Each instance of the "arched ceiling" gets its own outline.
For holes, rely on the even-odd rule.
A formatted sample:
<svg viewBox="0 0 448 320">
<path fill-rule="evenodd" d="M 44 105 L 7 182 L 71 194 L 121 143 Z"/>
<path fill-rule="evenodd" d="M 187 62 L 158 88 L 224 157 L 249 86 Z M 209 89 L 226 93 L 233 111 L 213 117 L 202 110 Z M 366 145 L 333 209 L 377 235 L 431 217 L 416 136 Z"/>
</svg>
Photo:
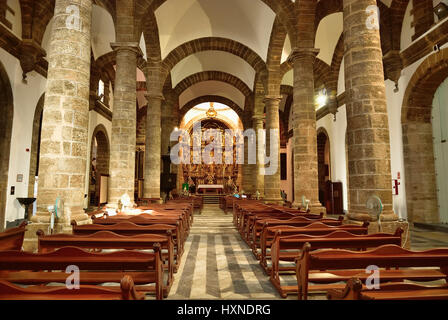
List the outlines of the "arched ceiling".
<svg viewBox="0 0 448 320">
<path fill-rule="evenodd" d="M 290 40 L 289 35 L 287 35 L 285 41 L 282 53 L 281 63 L 284 63 L 288 58 L 291 52 L 292 48 L 291 49 L 291 44 Z"/>
<path fill-rule="evenodd" d="M 112 51 L 110 44 L 115 42 L 115 27 L 113 19 L 109 12 L 105 9 L 96 5 L 93 5 L 92 12 L 92 49 L 94 56 L 95 60 L 99 57 L 111 51 Z"/>
<path fill-rule="evenodd" d="M 242 124 L 240 119 L 237 113 L 228 106 L 222 103 L 214 102 L 214 107 L 217 112 L 217 119 L 221 120 L 228 124 L 232 129 L 242 129 Z M 180 127 L 186 129 L 186 130 L 190 129 L 192 125 L 196 122 L 207 118 L 206 113 L 210 107 L 210 103 L 201 103 L 190 109 L 184 116 L 180 125 Z"/>
<path fill-rule="evenodd" d="M 321 20 L 319 24 L 316 32 L 315 47 L 321 50 L 320 51 L 317 57 L 329 65 L 331 65 L 332 60 L 334 51 L 336 47 L 338 41 L 343 31 L 343 12 L 338 12 L 326 16 Z M 282 55 L 281 62 L 282 63 L 286 62 L 292 50 L 289 36 L 287 36 L 284 43 Z"/>
<path fill-rule="evenodd" d="M 206 81 L 194 84 L 186 90 L 182 92 L 179 98 L 179 108 L 182 109 L 182 107 L 190 101 L 202 96 L 213 95 L 217 96 L 221 96 L 230 100 L 234 102 L 242 109 L 244 109 L 245 103 L 245 97 L 242 92 L 237 89 L 233 86 L 224 82 L 211 80 L 213 81 Z"/>
<path fill-rule="evenodd" d="M 268 82 L 266 74 L 267 70 L 277 72 L 276 66 L 279 60 L 282 64 L 280 71 L 283 85 L 293 85 L 293 72 L 286 61 L 293 47 L 297 46 L 297 36 L 294 32 L 294 0 L 136 0 L 136 11 L 141 25 L 139 30 L 143 32 L 140 43 L 144 60 L 160 62 L 163 79 L 167 78 L 166 87 L 174 88 L 195 75 L 207 72 L 219 72 L 231 75 L 239 80 L 253 92 L 255 79 Z M 332 65 L 336 48 L 342 32 L 343 25 L 342 0 L 318 0 L 315 46 L 321 50 L 318 57 L 323 65 Z M 94 0 L 92 16 L 92 51 L 95 60 L 113 53 L 109 43 L 115 42 L 115 0 Z M 188 81 L 189 85 L 179 96 L 179 107 L 185 106 L 189 102 L 199 97 L 216 95 L 231 100 L 242 109 L 249 104 L 252 97 L 238 89 L 230 80 L 209 78 L 197 83 Z M 411 0 L 379 0 L 383 5 L 403 15 Z M 42 47 L 48 51 L 49 37 L 52 24 L 51 15 L 46 14 L 43 20 L 49 21 L 42 42 Z M 139 105 L 145 105 L 144 91 L 139 95 Z M 46 7 L 51 8 L 52 0 L 42 0 Z M 139 72 L 138 81 L 145 81 L 143 73 Z M 21 8 L 27 8 L 21 4 L 32 0 L 20 0 Z M 398 38 L 403 37 L 404 32 L 397 32 Z M 403 17 L 395 22 L 401 25 Z M 270 86 L 262 83 L 266 88 Z M 274 81 L 278 82 L 274 75 Z M 285 37 L 287 30 L 289 34 Z"/>
<path fill-rule="evenodd" d="M 329 65 L 331 65 L 335 48 L 343 31 L 343 12 L 339 12 L 327 16 L 323 18 L 318 27 L 316 34 L 315 47 L 321 50 L 320 51 L 317 57 L 318 58 Z"/>
<path fill-rule="evenodd" d="M 159 7 L 155 12 L 158 26 L 162 59 L 166 57 L 171 51 L 183 43 L 199 38 L 208 37 L 219 37 L 233 39 L 248 46 L 266 61 L 271 31 L 275 18 L 275 13 L 265 4 L 259 0 L 168 0 Z"/>
<path fill-rule="evenodd" d="M 246 61 L 241 58 L 227 52 L 211 50 L 211 51 L 198 52 L 186 57 L 177 64 L 171 71 L 172 87 L 174 88 L 179 83 L 186 78 L 196 73 L 204 71 L 219 71 L 231 74 L 242 80 L 249 88 L 253 88 L 256 72 Z"/>
</svg>

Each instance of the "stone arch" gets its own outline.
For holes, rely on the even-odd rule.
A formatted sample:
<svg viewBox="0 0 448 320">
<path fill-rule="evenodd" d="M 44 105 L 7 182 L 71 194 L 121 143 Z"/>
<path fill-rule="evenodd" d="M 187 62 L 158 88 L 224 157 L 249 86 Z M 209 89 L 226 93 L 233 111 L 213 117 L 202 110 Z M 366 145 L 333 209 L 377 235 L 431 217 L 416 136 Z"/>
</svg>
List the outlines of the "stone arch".
<svg viewBox="0 0 448 320">
<path fill-rule="evenodd" d="M 405 16 L 406 10 L 410 0 L 393 0 L 389 8 L 391 17 L 391 28 L 392 50 L 401 50 L 401 36 L 404 18 Z"/>
<path fill-rule="evenodd" d="M 155 15 L 153 11 L 149 11 L 145 18 L 143 23 L 141 27 L 141 32 L 143 33 L 146 46 L 146 54 L 149 60 L 156 62 L 161 62 L 162 58 L 161 57 L 161 50 L 160 45 L 159 32 L 157 22 Z"/>
<path fill-rule="evenodd" d="M 115 76 L 115 71 L 114 67 L 116 64 L 116 53 L 115 51 L 111 51 L 97 58 L 95 62 L 94 61 L 94 66 L 103 73 L 104 71 L 104 75 L 108 77 L 114 88 Z M 139 57 L 137 61 L 137 68 L 143 71 L 146 68 L 147 64 L 143 57 Z"/>
<path fill-rule="evenodd" d="M 39 166 L 40 142 L 41 128 L 42 124 L 43 110 L 45 97 L 45 93 L 43 93 L 38 102 L 36 107 L 34 116 L 32 134 L 30 162 L 29 178 L 28 193 L 28 197 L 34 197 L 34 191 L 35 177 L 38 176 Z"/>
<path fill-rule="evenodd" d="M 341 12 L 343 11 L 343 1 L 341 0 L 326 0 L 324 1 L 319 1 L 316 6 L 316 8 L 315 31 L 318 27 L 321 21 L 327 16 L 334 13 Z"/>
<path fill-rule="evenodd" d="M 179 95 L 186 90 L 191 86 L 198 83 L 211 80 L 224 82 L 229 84 L 233 86 L 240 91 L 246 98 L 250 96 L 252 92 L 250 88 L 240 79 L 231 74 L 219 71 L 204 71 L 192 75 L 186 78 L 179 83 L 177 85 L 174 89 L 175 93 Z"/>
<path fill-rule="evenodd" d="M 281 22 L 278 16 L 277 16 L 274 22 L 270 40 L 266 64 L 268 72 L 267 77 L 267 89 L 268 95 L 275 95 L 279 93 L 282 77 L 280 70 L 283 47 L 287 36 L 286 28 L 284 26 Z"/>
<path fill-rule="evenodd" d="M 291 37 L 291 41 L 296 39 L 296 32 L 295 28 L 296 24 L 295 10 L 295 5 L 292 1 L 288 0 L 260 0 L 264 3 L 278 16 L 284 25 Z M 152 14 L 162 5 L 168 0 L 144 0 L 142 1 L 137 1 L 135 5 L 136 7 L 136 12 L 140 13 L 137 16 L 137 21 L 143 21 L 147 16 Z M 296 41 L 294 41 L 295 45 Z"/>
<path fill-rule="evenodd" d="M 110 150 L 110 146 L 109 139 L 106 128 L 100 123 L 95 129 L 92 135 L 91 141 L 91 145 L 89 177 L 89 205 L 94 205 L 99 204 L 97 200 L 99 196 L 99 177 L 102 175 L 109 175 Z M 93 161 L 96 157 L 96 172 L 93 172 Z M 96 153 L 95 150 L 95 141 L 96 143 Z"/>
<path fill-rule="evenodd" d="M 197 105 L 206 102 L 212 102 L 221 103 L 226 105 L 236 112 L 238 116 L 239 116 L 242 120 L 244 111 L 234 102 L 231 100 L 227 98 L 220 96 L 206 95 L 208 96 L 202 96 L 194 99 L 185 104 L 180 110 L 179 115 L 179 119 L 182 119 L 185 114 L 192 108 Z"/>
<path fill-rule="evenodd" d="M 2 63 L 0 61 L 0 112 L 2 116 L 0 118 L 0 159 L 1 157 L 0 165 L 0 233 L 4 229 L 6 217 L 6 208 L 8 179 L 10 155 L 14 110 L 12 88 L 6 71 Z"/>
<path fill-rule="evenodd" d="M 435 166 L 433 142 L 433 130 L 431 121 L 433 100 L 436 90 L 448 76 L 448 48 L 447 48 L 428 57 L 416 70 L 409 83 L 404 96 L 402 111 L 403 152 L 404 156 L 405 177 L 408 219 L 415 222 L 439 222 Z"/>
<path fill-rule="evenodd" d="M 283 112 L 285 127 L 286 133 L 288 136 L 289 132 L 289 124 L 291 121 L 290 117 L 291 113 L 291 109 L 293 105 L 293 87 L 288 85 L 282 85 L 280 91 L 282 95 L 287 95 L 286 102 L 285 100 L 284 114 Z"/>
<path fill-rule="evenodd" d="M 320 127 L 317 131 L 317 145 L 318 167 L 318 175 L 319 195 L 319 199 L 323 206 L 326 206 L 327 199 L 326 198 L 326 181 L 331 179 L 331 157 L 330 138 L 327 131 L 324 127 Z"/>
<path fill-rule="evenodd" d="M 233 54 L 241 58 L 254 68 L 257 73 L 266 73 L 266 65 L 262 58 L 254 51 L 243 44 L 233 40 L 225 38 L 212 37 L 203 38 L 197 39 L 184 43 L 169 53 L 162 62 L 163 79 L 165 79 L 174 66 L 182 60 L 192 54 L 203 51 L 208 51 L 212 50 L 223 51 Z"/>
</svg>

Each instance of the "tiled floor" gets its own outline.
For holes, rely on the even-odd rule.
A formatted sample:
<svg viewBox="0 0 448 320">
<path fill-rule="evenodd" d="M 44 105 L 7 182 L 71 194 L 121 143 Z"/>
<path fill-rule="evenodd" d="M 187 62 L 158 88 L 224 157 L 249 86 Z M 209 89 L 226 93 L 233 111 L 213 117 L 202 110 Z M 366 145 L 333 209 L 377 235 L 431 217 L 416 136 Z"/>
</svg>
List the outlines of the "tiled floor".
<svg viewBox="0 0 448 320">
<path fill-rule="evenodd" d="M 175 280 L 168 299 L 270 299 L 282 299 L 270 282 L 268 277 L 264 272 L 246 244 L 233 226 L 231 214 L 226 215 L 216 206 L 206 206 L 200 215 L 195 216 L 195 220 L 189 237 L 186 243 L 185 252 L 179 270 L 175 276 Z M 412 228 L 410 233 L 412 250 L 424 250 L 430 248 L 448 246 L 448 233 L 432 232 L 421 229 Z M 285 276 L 283 279 L 287 285 L 293 285 L 297 283 L 294 276 Z M 311 299 L 325 299 L 325 295 L 316 295 Z M 297 299 L 297 295 L 290 295 L 288 299 Z"/>
</svg>

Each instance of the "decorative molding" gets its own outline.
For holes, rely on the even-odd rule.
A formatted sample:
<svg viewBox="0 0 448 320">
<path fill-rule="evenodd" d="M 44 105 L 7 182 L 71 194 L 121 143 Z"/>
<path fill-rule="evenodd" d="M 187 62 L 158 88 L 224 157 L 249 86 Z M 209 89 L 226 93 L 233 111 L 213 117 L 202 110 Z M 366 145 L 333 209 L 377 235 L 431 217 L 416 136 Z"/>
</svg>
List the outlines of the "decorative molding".
<svg viewBox="0 0 448 320">
<path fill-rule="evenodd" d="M 410 65 L 434 51 L 434 46 L 438 45 L 441 46 L 448 42 L 448 19 L 447 19 L 436 28 L 428 33 L 420 39 L 413 43 L 408 48 L 401 52 L 401 57 L 403 65 L 403 69 Z"/>
<path fill-rule="evenodd" d="M 313 59 L 312 60 L 313 65 L 316 58 L 320 51 L 320 49 L 314 48 L 294 48 L 288 58 L 287 61 L 291 66 L 298 60 L 300 61 L 305 60 L 307 63 L 309 59 Z"/>
<path fill-rule="evenodd" d="M 143 53 L 139 45 L 139 43 L 135 42 L 116 42 L 110 44 L 111 48 L 116 52 L 123 50 L 125 50 L 133 52 L 137 54 L 137 57 L 143 57 Z"/>
<path fill-rule="evenodd" d="M 95 111 L 99 114 L 106 118 L 107 120 L 112 121 L 112 116 L 113 114 L 109 107 L 107 106 L 99 100 L 95 100 L 95 105 L 94 103 L 93 109 L 91 106 L 90 110 L 94 110 Z"/>
</svg>

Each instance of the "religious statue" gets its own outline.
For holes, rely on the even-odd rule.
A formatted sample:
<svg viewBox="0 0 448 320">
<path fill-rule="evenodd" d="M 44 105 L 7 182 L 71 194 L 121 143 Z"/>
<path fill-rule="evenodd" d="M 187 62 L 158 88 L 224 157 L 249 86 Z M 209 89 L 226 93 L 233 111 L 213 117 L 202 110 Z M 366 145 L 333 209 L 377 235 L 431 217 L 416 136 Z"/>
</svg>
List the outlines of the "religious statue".
<svg viewBox="0 0 448 320">
<path fill-rule="evenodd" d="M 188 182 L 184 182 L 182 185 L 182 193 L 184 196 L 189 195 L 189 186 Z"/>
<path fill-rule="evenodd" d="M 236 189 L 236 186 L 233 181 L 231 177 L 232 176 L 228 176 L 228 180 L 226 182 L 225 188 L 226 192 L 225 190 L 226 193 L 230 193 Z"/>
<path fill-rule="evenodd" d="M 212 173 L 208 173 L 207 177 L 206 178 L 208 184 L 210 185 L 214 184 L 214 174 Z"/>
</svg>

